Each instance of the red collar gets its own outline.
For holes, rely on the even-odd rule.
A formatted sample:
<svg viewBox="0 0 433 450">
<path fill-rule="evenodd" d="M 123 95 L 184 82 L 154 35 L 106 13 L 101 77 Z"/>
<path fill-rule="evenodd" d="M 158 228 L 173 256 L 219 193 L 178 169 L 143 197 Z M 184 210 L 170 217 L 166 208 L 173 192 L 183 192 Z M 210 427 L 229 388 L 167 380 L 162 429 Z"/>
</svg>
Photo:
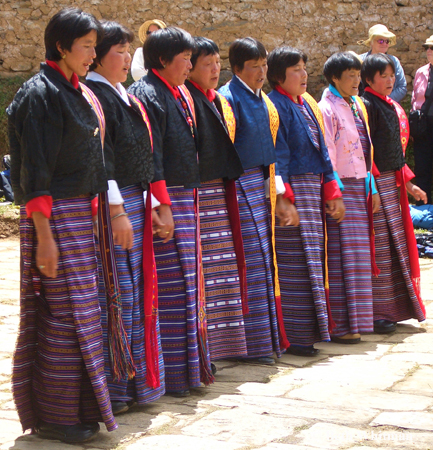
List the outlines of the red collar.
<svg viewBox="0 0 433 450">
<path fill-rule="evenodd" d="M 388 104 L 393 105 L 393 102 L 391 98 L 387 96 L 384 96 L 378 93 L 371 88 L 371 87 L 367 86 L 365 89 L 365 92 L 368 92 L 374 95 L 388 103 Z"/>
<path fill-rule="evenodd" d="M 292 102 L 296 103 L 291 95 L 282 88 L 281 87 L 280 85 L 277 85 L 275 88 L 276 91 L 283 95 L 287 96 Z M 298 96 L 297 98 L 300 105 L 303 105 L 303 100 L 302 96 Z"/>
<path fill-rule="evenodd" d="M 173 87 L 169 84 L 167 80 L 162 77 L 156 69 L 152 69 L 152 71 L 168 88 L 176 100 L 181 98 L 179 91 L 177 87 L 178 86 Z"/>
<path fill-rule="evenodd" d="M 55 61 L 46 60 L 46 64 L 48 65 L 59 73 L 67 80 L 72 84 L 75 89 L 78 89 L 79 85 L 79 80 L 78 76 L 74 73 L 73 73 L 70 81 L 65 74 Z"/>
<path fill-rule="evenodd" d="M 192 84 L 205 95 L 210 102 L 213 102 L 216 96 L 216 94 L 214 90 L 212 89 L 208 89 L 205 93 L 204 89 L 202 89 L 200 85 L 199 85 L 195 82 L 193 80 L 189 80 L 191 84 Z"/>
</svg>

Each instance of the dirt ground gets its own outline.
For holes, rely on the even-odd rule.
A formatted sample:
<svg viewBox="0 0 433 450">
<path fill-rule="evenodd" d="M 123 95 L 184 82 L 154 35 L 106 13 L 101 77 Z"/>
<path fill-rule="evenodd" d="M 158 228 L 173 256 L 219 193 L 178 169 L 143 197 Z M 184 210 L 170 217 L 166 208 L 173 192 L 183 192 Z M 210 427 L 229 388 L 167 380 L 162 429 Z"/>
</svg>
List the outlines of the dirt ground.
<svg viewBox="0 0 433 450">
<path fill-rule="evenodd" d="M 19 237 L 19 208 L 0 208 L 0 238 L 10 238 Z"/>
</svg>

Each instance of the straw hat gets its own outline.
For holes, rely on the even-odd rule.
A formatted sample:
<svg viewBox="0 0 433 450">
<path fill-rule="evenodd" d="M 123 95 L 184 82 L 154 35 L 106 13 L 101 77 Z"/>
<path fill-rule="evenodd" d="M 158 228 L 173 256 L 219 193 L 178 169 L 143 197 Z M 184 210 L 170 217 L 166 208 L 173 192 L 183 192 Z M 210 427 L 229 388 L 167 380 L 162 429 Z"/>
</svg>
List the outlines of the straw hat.
<svg viewBox="0 0 433 450">
<path fill-rule="evenodd" d="M 367 40 L 363 41 L 358 41 L 359 46 L 360 45 L 364 45 L 368 47 L 370 46 L 370 44 L 374 37 L 382 37 L 388 39 L 390 42 L 389 46 L 393 46 L 396 45 L 396 35 L 391 32 L 388 29 L 385 25 L 380 24 L 376 24 L 369 29 L 369 35 Z"/>
<path fill-rule="evenodd" d="M 433 46 L 433 35 L 432 35 L 428 38 L 427 38 L 425 43 L 421 45 L 423 46 L 421 47 L 428 47 Z"/>
<path fill-rule="evenodd" d="M 156 19 L 151 19 L 153 20 L 148 20 L 146 21 L 140 26 L 138 34 L 139 34 L 139 38 L 142 44 L 144 43 L 147 37 L 147 32 L 149 28 L 151 25 L 155 25 L 159 27 L 161 29 L 168 27 L 167 26 L 163 21 Z"/>
</svg>

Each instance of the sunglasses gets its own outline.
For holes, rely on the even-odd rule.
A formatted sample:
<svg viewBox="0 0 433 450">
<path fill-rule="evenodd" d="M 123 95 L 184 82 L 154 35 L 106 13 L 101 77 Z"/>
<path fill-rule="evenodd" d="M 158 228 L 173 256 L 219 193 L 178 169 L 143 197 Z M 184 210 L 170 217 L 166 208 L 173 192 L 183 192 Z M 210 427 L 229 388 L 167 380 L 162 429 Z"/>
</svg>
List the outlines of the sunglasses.
<svg viewBox="0 0 433 450">
<path fill-rule="evenodd" d="M 390 44 L 390 40 L 386 39 L 378 39 L 376 42 L 379 44 Z"/>
<path fill-rule="evenodd" d="M 426 50 L 430 50 L 428 49 L 433 50 L 433 45 L 428 45 L 424 46 L 425 51 Z"/>
</svg>

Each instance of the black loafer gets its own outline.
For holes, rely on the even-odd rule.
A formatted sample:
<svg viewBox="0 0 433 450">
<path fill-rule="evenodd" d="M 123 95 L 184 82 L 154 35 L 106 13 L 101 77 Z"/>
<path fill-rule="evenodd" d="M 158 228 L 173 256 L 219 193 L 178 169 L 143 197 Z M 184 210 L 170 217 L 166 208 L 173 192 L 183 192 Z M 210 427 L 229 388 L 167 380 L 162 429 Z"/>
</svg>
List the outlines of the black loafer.
<svg viewBox="0 0 433 450">
<path fill-rule="evenodd" d="M 126 402 L 120 401 L 111 401 L 111 403 L 112 411 L 113 415 L 118 415 L 126 412 L 129 410 L 129 406 Z"/>
<path fill-rule="evenodd" d="M 289 348 L 286 350 L 286 354 L 290 354 L 298 356 L 309 357 L 311 357 L 315 356 L 319 353 L 319 349 L 314 348 L 314 346 L 306 346 L 291 344 Z"/>
<path fill-rule="evenodd" d="M 275 365 L 275 360 L 271 357 L 260 357 L 258 358 L 238 358 L 237 361 L 244 363 L 254 364 L 271 365 Z"/>
<path fill-rule="evenodd" d="M 382 319 L 380 320 L 375 320 L 374 323 L 374 332 L 378 334 L 387 334 L 396 331 L 396 322 L 389 321 L 389 320 Z"/>
<path fill-rule="evenodd" d="M 214 363 L 211 363 L 211 367 L 212 375 L 215 375 L 217 372 L 217 368 Z"/>
<path fill-rule="evenodd" d="M 71 425 L 63 425 L 55 424 L 39 420 L 35 428 L 36 432 L 40 438 L 54 440 L 59 440 L 66 443 L 79 443 L 88 442 L 96 436 L 100 429 L 99 424 L 96 422 Z"/>
<path fill-rule="evenodd" d="M 166 395 L 171 396 L 177 398 L 181 398 L 190 396 L 190 392 L 187 388 L 186 390 L 176 391 L 170 391 L 166 392 Z"/>
</svg>

